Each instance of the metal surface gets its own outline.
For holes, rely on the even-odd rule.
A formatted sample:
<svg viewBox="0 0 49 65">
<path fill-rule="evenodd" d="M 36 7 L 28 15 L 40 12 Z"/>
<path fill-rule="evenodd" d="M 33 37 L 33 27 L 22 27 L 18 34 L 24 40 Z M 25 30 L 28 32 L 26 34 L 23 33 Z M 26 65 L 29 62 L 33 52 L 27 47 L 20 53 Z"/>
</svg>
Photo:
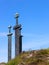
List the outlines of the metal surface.
<svg viewBox="0 0 49 65">
<path fill-rule="evenodd" d="M 11 26 L 8 26 L 9 30 L 9 32 L 7 36 L 8 36 L 8 61 L 12 60 L 11 59 L 11 55 L 12 47 L 12 35 L 11 30 Z"/>
<path fill-rule="evenodd" d="M 19 55 L 22 51 L 22 40 L 21 29 L 22 29 L 20 24 L 18 24 L 18 22 L 19 14 L 17 12 L 15 19 L 16 17 L 16 24 L 13 29 L 15 30 L 15 57 Z"/>
</svg>

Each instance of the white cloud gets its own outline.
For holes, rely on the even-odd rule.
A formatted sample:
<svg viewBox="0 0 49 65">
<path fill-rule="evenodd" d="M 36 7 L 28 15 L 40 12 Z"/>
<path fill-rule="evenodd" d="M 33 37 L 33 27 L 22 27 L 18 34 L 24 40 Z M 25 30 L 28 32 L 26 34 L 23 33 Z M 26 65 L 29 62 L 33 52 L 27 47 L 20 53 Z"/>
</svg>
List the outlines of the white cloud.
<svg viewBox="0 0 49 65">
<path fill-rule="evenodd" d="M 49 46 L 49 35 L 45 34 L 47 35 L 41 34 L 42 35 L 38 34 L 24 34 L 23 43 L 23 50 L 27 50 L 31 48 L 32 49 L 38 49 L 42 48 L 47 47 Z M 25 40 L 24 41 L 24 39 L 25 39 Z"/>
<path fill-rule="evenodd" d="M 0 36 L 7 36 L 7 33 L 5 32 L 0 32 Z"/>
<path fill-rule="evenodd" d="M 0 37 L 5 37 L 9 34 L 7 32 L 0 32 Z M 14 34 L 13 35 L 14 37 Z"/>
</svg>

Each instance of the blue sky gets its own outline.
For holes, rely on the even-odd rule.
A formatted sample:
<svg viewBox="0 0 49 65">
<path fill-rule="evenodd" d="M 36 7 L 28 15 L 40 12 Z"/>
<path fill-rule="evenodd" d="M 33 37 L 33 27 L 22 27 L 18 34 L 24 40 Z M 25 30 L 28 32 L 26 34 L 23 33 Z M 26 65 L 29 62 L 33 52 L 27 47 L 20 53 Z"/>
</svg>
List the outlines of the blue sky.
<svg viewBox="0 0 49 65">
<path fill-rule="evenodd" d="M 15 25 L 16 21 L 14 17 L 15 17 L 15 13 L 18 12 L 20 16 L 19 19 L 19 23 L 22 24 L 22 31 L 23 39 L 22 43 L 23 41 L 22 47 L 23 45 L 22 49 L 25 50 L 30 50 L 31 49 L 32 50 L 37 49 L 35 50 L 43 48 L 49 48 L 49 0 L 0 0 L 0 62 L 7 62 L 7 53 L 8 47 L 7 49 L 8 42 L 7 44 L 8 38 L 7 40 L 8 26 L 11 25 L 12 27 L 12 33 L 14 34 L 13 26 Z M 15 45 L 14 39 L 14 35 L 12 38 L 12 58 L 14 58 L 14 43 Z"/>
</svg>

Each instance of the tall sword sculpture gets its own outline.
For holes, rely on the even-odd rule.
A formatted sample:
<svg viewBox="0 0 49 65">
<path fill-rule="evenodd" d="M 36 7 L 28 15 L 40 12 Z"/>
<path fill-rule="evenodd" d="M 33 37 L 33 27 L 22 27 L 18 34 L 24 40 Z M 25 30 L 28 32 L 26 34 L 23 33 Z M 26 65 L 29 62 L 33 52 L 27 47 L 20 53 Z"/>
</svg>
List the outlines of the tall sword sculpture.
<svg viewBox="0 0 49 65">
<path fill-rule="evenodd" d="M 21 29 L 22 29 L 20 24 L 18 24 L 18 22 L 19 14 L 17 12 L 15 17 L 16 21 L 16 24 L 13 29 L 15 30 L 15 57 L 19 55 L 22 51 L 22 40 Z"/>
<path fill-rule="evenodd" d="M 12 35 L 11 30 L 11 26 L 8 26 L 9 32 L 7 36 L 8 36 L 8 61 L 12 60 L 11 59 L 11 55 L 12 47 Z"/>
</svg>

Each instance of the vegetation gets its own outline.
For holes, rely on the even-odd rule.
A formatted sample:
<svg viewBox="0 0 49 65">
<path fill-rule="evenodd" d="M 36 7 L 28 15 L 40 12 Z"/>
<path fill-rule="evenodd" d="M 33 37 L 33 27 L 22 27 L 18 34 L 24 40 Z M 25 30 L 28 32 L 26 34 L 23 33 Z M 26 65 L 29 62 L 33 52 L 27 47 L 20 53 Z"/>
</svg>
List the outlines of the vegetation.
<svg viewBox="0 0 49 65">
<path fill-rule="evenodd" d="M 13 59 L 6 64 L 7 65 L 49 65 L 49 48 L 47 49 L 36 50 L 24 52 L 22 53 L 14 59 Z"/>
</svg>

